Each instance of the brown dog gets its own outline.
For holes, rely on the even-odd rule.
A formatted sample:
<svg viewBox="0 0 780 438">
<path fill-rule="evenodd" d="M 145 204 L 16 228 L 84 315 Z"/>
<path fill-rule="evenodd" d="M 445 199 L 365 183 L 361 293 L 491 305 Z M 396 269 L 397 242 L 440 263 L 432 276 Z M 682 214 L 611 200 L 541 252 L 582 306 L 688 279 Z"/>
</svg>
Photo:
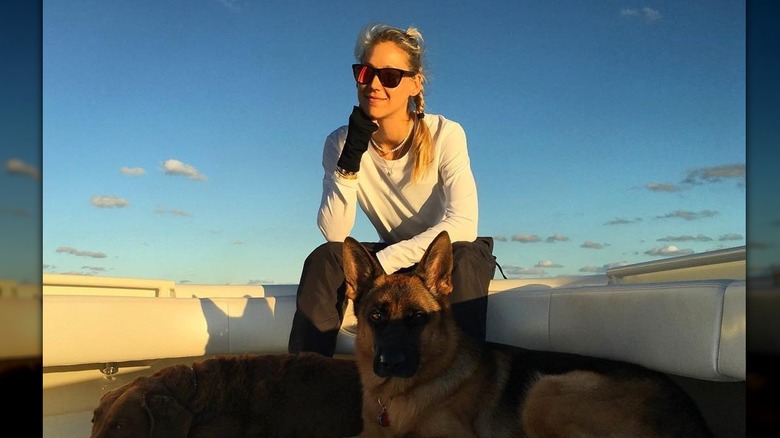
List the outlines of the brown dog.
<svg viewBox="0 0 780 438">
<path fill-rule="evenodd" d="M 332 437 L 356 436 L 361 430 L 361 386 L 354 360 L 334 359 L 310 353 L 296 355 L 244 355 L 217 357 L 196 362 L 192 366 L 176 365 L 164 368 L 149 377 L 141 377 L 104 395 L 94 413 L 91 438 L 171 438 Z"/>
<path fill-rule="evenodd" d="M 357 320 L 356 359 L 363 386 L 363 437 L 510 437 L 707 437 L 712 436 L 693 401 L 664 375 L 630 364 L 575 355 L 508 348 L 474 341 L 463 336 L 452 320 L 447 296 L 452 290 L 452 248 L 448 233 L 443 232 L 434 239 L 413 273 L 387 275 L 369 252 L 353 238 L 344 241 L 343 260 L 348 296 L 354 303 Z"/>
</svg>

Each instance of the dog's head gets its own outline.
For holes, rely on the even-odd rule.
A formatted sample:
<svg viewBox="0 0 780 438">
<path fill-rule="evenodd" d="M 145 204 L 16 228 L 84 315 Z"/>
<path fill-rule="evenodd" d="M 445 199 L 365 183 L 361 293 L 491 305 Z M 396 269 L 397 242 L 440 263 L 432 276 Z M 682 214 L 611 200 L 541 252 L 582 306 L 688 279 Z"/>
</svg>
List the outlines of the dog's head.
<svg viewBox="0 0 780 438">
<path fill-rule="evenodd" d="M 98 406 L 93 413 L 91 438 L 185 438 L 188 433 L 193 416 L 168 394 L 158 392 L 150 384 L 150 380 L 144 376 L 130 383 L 103 395 Z"/>
<path fill-rule="evenodd" d="M 386 275 L 376 259 L 355 239 L 346 237 L 343 248 L 343 263 L 346 282 L 346 294 L 354 303 L 358 329 L 356 348 L 358 355 L 372 356 L 374 374 L 379 377 L 401 377 L 406 378 L 414 376 L 422 362 L 441 354 L 448 345 L 444 340 L 453 338 L 454 324 L 449 314 L 448 296 L 452 290 L 451 274 L 453 265 L 452 247 L 448 232 L 442 232 L 433 240 L 413 272 Z"/>
</svg>

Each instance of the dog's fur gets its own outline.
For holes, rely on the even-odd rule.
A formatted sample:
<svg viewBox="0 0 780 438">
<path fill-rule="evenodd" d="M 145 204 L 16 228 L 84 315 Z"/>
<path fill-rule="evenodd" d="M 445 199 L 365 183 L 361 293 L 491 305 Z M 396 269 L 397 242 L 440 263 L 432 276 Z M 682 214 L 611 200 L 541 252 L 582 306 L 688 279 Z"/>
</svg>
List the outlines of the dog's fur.
<svg viewBox="0 0 780 438">
<path fill-rule="evenodd" d="M 104 395 L 94 413 L 91 438 L 164 438 L 335 437 L 355 436 L 361 431 L 361 387 L 354 360 L 328 358 L 312 353 L 301 354 L 220 356 L 196 362 L 191 366 L 175 365 L 164 368 L 149 377 L 141 377 Z"/>
<path fill-rule="evenodd" d="M 473 340 L 464 336 L 452 320 L 447 296 L 452 290 L 452 248 L 448 233 L 442 232 L 431 244 L 412 273 L 386 275 L 374 257 L 350 236 L 344 243 L 344 267 L 348 297 L 354 301 L 357 320 L 356 359 L 363 386 L 363 437 L 510 437 L 707 437 L 711 434 L 694 402 L 665 375 L 632 364 L 568 354 L 517 349 Z"/>
</svg>

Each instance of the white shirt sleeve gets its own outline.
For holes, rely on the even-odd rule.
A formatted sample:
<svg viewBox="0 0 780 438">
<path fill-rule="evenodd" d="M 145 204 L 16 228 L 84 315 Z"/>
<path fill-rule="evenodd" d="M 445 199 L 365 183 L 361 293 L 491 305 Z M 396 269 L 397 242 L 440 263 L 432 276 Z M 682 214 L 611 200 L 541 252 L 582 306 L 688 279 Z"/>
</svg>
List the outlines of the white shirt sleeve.
<svg viewBox="0 0 780 438">
<path fill-rule="evenodd" d="M 346 129 L 342 127 L 329 135 L 326 139 L 323 151 L 322 165 L 324 171 L 322 196 L 317 219 L 318 226 L 326 240 L 330 242 L 343 241 L 351 232 L 355 222 L 357 206 L 357 200 L 358 180 L 342 178 L 336 174 L 337 164 L 346 135 Z"/>
</svg>

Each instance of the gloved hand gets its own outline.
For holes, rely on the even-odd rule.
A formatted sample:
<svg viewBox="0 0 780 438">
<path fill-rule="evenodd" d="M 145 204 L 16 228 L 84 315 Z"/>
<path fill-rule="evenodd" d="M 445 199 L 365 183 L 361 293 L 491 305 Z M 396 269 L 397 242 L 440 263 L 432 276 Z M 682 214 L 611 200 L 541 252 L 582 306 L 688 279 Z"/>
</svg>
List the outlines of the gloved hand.
<svg viewBox="0 0 780 438">
<path fill-rule="evenodd" d="M 349 172 L 359 172 L 361 156 L 367 151 L 369 142 L 372 134 L 379 128 L 364 111 L 355 105 L 349 119 L 348 128 L 348 132 L 342 152 L 337 164 L 341 168 Z"/>
</svg>

